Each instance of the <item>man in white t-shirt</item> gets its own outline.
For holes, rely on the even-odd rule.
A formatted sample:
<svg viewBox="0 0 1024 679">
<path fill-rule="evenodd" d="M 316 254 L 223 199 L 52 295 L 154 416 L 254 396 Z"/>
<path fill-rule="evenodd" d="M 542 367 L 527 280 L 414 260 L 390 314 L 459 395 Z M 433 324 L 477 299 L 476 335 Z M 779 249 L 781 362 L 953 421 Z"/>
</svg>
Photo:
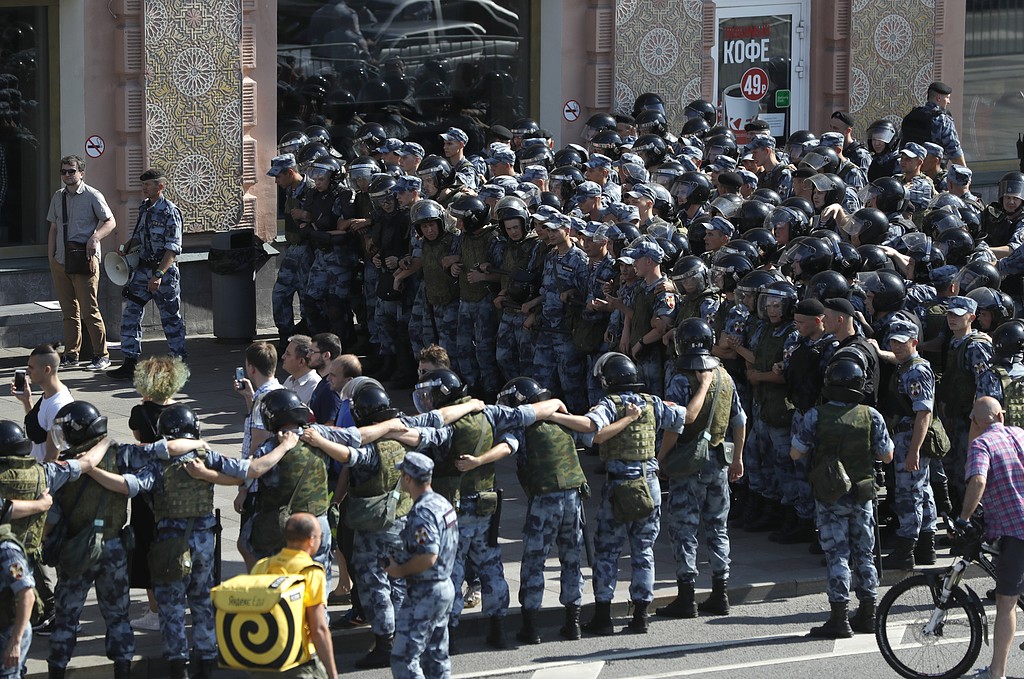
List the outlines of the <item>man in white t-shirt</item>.
<svg viewBox="0 0 1024 679">
<path fill-rule="evenodd" d="M 58 376 L 60 357 L 51 345 L 45 344 L 37 347 L 31 352 L 27 365 L 25 389 L 19 394 L 15 390 L 12 383 L 12 393 L 22 404 L 26 412 L 25 429 L 29 438 L 33 443 L 31 455 L 41 463 L 55 460 L 59 452 L 51 434 L 57 412 L 65 405 L 75 400 L 68 389 L 60 380 Z M 32 385 L 38 386 L 42 391 L 41 397 L 33 407 L 32 400 Z"/>
<path fill-rule="evenodd" d="M 282 357 L 282 367 L 289 375 L 283 383 L 283 387 L 294 391 L 302 402 L 308 406 L 314 390 L 321 379 L 320 375 L 310 366 L 310 359 L 313 352 L 311 337 L 304 335 L 294 335 L 289 338 L 289 343 Z"/>
</svg>

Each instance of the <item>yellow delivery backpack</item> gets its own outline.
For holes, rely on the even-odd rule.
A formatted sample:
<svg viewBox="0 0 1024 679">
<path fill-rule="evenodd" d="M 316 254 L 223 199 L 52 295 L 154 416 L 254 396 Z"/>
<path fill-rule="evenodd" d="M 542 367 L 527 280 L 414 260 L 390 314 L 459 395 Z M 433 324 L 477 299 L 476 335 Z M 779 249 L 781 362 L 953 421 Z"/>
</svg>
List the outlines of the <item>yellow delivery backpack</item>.
<svg viewBox="0 0 1024 679">
<path fill-rule="evenodd" d="M 310 658 L 305 631 L 305 615 L 304 600 L 305 578 L 300 574 L 237 575 L 211 590 L 211 596 L 216 612 L 216 632 L 222 664 L 227 667 L 255 671 L 281 672 L 308 662 Z"/>
</svg>

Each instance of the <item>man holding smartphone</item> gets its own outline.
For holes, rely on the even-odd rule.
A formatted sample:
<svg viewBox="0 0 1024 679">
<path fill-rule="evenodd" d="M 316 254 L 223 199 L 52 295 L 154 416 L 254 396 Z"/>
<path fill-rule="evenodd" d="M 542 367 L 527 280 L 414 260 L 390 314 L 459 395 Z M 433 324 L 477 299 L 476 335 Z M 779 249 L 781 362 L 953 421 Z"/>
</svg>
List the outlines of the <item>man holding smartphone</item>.
<svg viewBox="0 0 1024 679">
<path fill-rule="evenodd" d="M 85 161 L 76 154 L 61 158 L 60 165 L 61 180 L 64 186 L 52 196 L 47 219 L 49 226 L 47 253 L 55 291 L 62 311 L 64 352 L 61 367 L 74 367 L 78 365 L 82 338 L 81 322 L 83 318 L 90 336 L 94 357 L 87 369 L 104 371 L 110 364 L 106 344 L 106 332 L 97 297 L 100 266 L 100 241 L 114 230 L 116 222 L 102 194 L 84 183 Z M 67 250 L 80 251 L 85 248 L 86 269 L 79 270 L 82 262 Z"/>
</svg>

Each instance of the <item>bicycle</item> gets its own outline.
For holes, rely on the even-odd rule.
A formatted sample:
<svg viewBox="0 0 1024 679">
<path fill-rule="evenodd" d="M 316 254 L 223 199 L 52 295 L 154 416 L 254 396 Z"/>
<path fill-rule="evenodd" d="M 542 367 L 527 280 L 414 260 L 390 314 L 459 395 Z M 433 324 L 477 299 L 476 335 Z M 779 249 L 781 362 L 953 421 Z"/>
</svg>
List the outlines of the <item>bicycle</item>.
<svg viewBox="0 0 1024 679">
<path fill-rule="evenodd" d="M 967 530 L 957 529 L 945 518 L 954 535 L 953 553 L 960 557 L 947 569 L 919 572 L 894 585 L 882 598 L 877 607 L 875 636 L 879 648 L 887 664 L 900 675 L 909 679 L 927 678 L 948 679 L 961 676 L 973 666 L 980 653 L 982 641 L 989 646 L 988 620 L 984 604 L 972 588 L 962 581 L 970 563 L 976 563 L 990 578 L 995 579 L 994 550 L 983 542 L 981 524 L 975 520 Z M 1024 610 L 1024 603 L 1018 598 L 1018 606 Z"/>
</svg>

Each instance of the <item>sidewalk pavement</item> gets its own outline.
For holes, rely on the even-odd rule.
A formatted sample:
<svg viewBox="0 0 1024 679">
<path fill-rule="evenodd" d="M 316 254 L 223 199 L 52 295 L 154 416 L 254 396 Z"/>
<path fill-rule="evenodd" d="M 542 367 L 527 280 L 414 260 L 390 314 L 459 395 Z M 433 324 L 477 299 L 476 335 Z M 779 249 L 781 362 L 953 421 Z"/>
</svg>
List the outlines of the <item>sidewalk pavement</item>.
<svg viewBox="0 0 1024 679">
<path fill-rule="evenodd" d="M 807 545 L 781 545 L 768 541 L 767 534 L 731 530 L 732 558 L 729 592 L 732 603 L 752 602 L 824 592 L 825 574 L 820 557 L 808 553 Z M 242 441 L 241 428 L 245 415 L 243 398 L 232 387 L 234 368 L 243 364 L 244 344 L 221 344 L 211 336 L 189 337 L 188 347 L 191 376 L 178 399 L 194 408 L 200 419 L 203 438 L 222 454 L 237 455 Z M 127 426 L 130 409 L 141 400 L 129 381 L 116 381 L 80 368 L 61 372 L 61 378 L 78 400 L 87 400 L 109 418 L 109 432 L 118 441 L 133 441 Z M 518 616 L 519 563 L 521 534 L 527 503 L 511 464 L 499 463 L 499 484 L 505 491 L 500 539 L 511 598 L 510 616 Z M 75 677 L 109 677 L 111 664 L 104 652 L 104 625 L 92 593 L 83 613 L 76 653 L 69 666 Z M 236 548 L 239 520 L 232 506 L 235 490 L 217 486 L 215 505 L 221 512 L 223 530 L 222 577 L 226 579 L 243 572 L 244 566 Z M 675 566 L 665 521 L 655 551 L 656 571 L 655 606 L 662 605 L 676 596 Z M 136 676 L 166 677 L 159 632 L 136 632 Z M 555 553 L 547 562 L 547 585 L 542 622 L 546 625 L 560 624 L 562 613 L 558 601 L 559 580 Z M 0 349 L 0 385 L 11 383 L 15 369 L 26 365 L 28 349 Z M 372 638 L 368 628 L 334 633 L 336 653 L 370 647 Z M 586 503 L 587 516 L 596 516 L 602 478 L 596 457 L 581 458 L 594 493 Z M 34 638 L 28 666 L 28 677 L 46 677 L 47 637 Z M 613 613 L 625 616 L 629 579 L 628 543 L 622 557 Z M 22 405 L 8 393 L 8 386 L 0 386 L 0 419 L 24 420 Z M 706 553 L 701 544 L 698 601 L 711 588 Z M 131 613 L 134 618 L 146 611 L 145 591 L 133 589 Z M 593 602 L 589 567 L 585 566 L 584 622 L 589 616 L 588 605 Z M 144 342 L 144 355 L 155 355 L 167 350 L 163 339 Z M 410 392 L 392 393 L 396 405 L 413 413 Z M 484 635 L 487 625 L 464 624 L 459 629 L 464 636 Z M 466 610 L 464 617 L 470 622 L 482 615 L 479 608 Z M 885 581 L 888 585 L 902 578 L 903 573 L 887 573 Z M 518 628 L 518 621 L 511 617 L 507 628 L 511 636 Z M 332 615 L 342 614 L 348 607 L 331 608 Z M 224 671 L 217 676 L 229 677 L 245 675 Z M 351 671 L 343 659 L 338 671 Z M 116 350 L 111 354 L 116 366 L 120 356 Z M 272 341 L 270 333 L 261 337 Z"/>
</svg>

